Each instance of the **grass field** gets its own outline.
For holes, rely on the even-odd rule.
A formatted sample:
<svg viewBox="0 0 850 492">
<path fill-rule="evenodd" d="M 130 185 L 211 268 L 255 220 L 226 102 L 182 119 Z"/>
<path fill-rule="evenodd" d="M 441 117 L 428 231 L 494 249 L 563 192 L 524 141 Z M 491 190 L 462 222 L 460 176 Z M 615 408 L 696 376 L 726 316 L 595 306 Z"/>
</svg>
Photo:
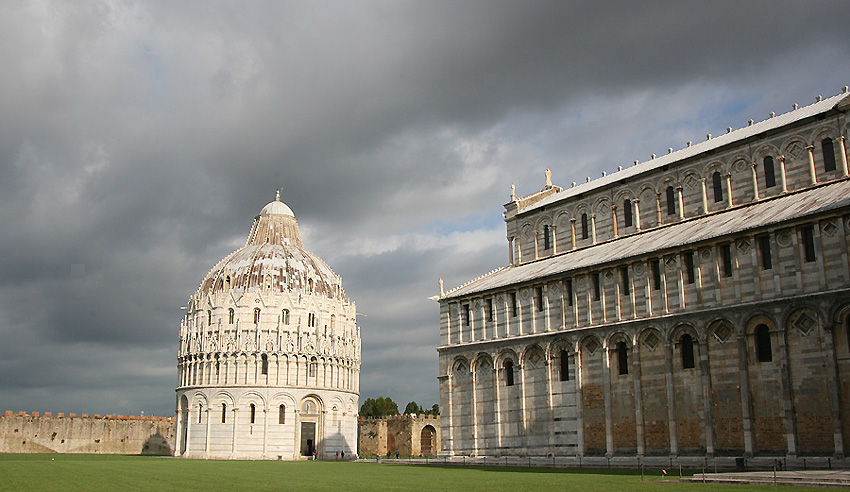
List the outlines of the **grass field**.
<svg viewBox="0 0 850 492">
<path fill-rule="evenodd" d="M 86 491 L 140 491 L 165 492 L 218 491 L 240 492 L 289 491 L 375 492 L 388 491 L 457 491 L 468 492 L 501 490 L 521 492 L 541 491 L 646 491 L 692 490 L 697 492 L 726 491 L 740 492 L 761 489 L 777 492 L 783 489 L 800 491 L 800 487 L 688 484 L 646 476 L 645 482 L 634 471 L 444 466 L 418 466 L 344 462 L 219 461 L 185 460 L 166 457 L 105 455 L 19 454 L 0 454 L 0 491 L 50 491 L 63 492 Z"/>
</svg>

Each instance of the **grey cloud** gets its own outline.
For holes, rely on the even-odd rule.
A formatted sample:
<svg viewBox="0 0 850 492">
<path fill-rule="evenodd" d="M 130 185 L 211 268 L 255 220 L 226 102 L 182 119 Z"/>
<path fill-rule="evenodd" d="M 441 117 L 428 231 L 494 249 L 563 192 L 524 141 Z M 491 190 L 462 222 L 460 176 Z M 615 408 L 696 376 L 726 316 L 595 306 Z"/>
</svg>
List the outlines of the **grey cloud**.
<svg viewBox="0 0 850 492">
<path fill-rule="evenodd" d="M 850 81 L 847 59 L 850 45 L 841 2 L 503 2 L 212 2 L 88 2 L 3 3 L 0 7 L 0 295 L 0 400 L 21 410 L 173 412 L 175 339 L 182 305 L 214 263 L 243 242 L 254 216 L 280 186 L 303 227 L 308 248 L 328 260 L 363 313 L 363 397 L 385 395 L 426 405 L 436 401 L 437 305 L 428 299 L 442 274 L 448 289 L 506 262 L 505 241 L 459 247 L 495 235 L 481 234 L 450 242 L 451 234 L 501 229 L 501 210 L 513 182 L 521 195 L 540 188 L 546 166 L 562 186 L 723 130 L 835 92 Z M 368 253 L 363 244 L 393 246 Z M 49 352 L 67 354 L 37 365 Z"/>
</svg>

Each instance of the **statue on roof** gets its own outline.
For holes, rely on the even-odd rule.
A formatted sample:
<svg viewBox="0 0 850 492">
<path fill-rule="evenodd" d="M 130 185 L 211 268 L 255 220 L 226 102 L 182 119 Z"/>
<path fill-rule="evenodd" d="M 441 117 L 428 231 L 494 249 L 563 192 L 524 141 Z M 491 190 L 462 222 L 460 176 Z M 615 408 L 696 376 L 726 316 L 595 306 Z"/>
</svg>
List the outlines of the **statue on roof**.
<svg viewBox="0 0 850 492">
<path fill-rule="evenodd" d="M 552 186 L 551 175 L 551 171 L 548 167 L 545 171 L 545 185 L 546 187 L 550 187 Z"/>
</svg>

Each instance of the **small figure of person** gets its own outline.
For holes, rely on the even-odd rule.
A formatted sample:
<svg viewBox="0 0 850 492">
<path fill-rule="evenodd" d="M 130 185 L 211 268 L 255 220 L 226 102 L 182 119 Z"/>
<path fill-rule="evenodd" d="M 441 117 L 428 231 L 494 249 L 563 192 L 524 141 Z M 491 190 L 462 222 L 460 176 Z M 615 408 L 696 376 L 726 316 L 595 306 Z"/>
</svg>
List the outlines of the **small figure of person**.
<svg viewBox="0 0 850 492">
<path fill-rule="evenodd" d="M 344 460 L 345 458 L 345 453 L 343 449 L 340 453 L 341 459 Z"/>
<path fill-rule="evenodd" d="M 313 452 L 313 459 L 314 461 L 317 460 L 317 452 L 315 449 Z"/>
<path fill-rule="evenodd" d="M 338 460 L 339 460 L 339 451 L 336 451 L 335 454 L 335 459 Z"/>
<path fill-rule="evenodd" d="M 395 456 L 398 461 L 399 455 L 399 451 L 397 448 L 395 451 Z"/>
</svg>

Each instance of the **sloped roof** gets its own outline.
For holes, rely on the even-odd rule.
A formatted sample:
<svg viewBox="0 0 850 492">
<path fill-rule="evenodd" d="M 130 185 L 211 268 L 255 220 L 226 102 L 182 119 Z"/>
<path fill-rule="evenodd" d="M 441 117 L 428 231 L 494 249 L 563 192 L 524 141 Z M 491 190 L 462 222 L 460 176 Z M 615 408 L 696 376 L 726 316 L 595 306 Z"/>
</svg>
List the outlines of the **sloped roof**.
<svg viewBox="0 0 850 492">
<path fill-rule="evenodd" d="M 749 204 L 625 236 L 602 243 L 524 264 L 511 266 L 500 269 L 447 292 L 443 298 L 454 298 L 599 265 L 701 242 L 748 230 L 756 229 L 833 210 L 850 207 L 850 180 L 845 179 L 821 186 L 766 199 Z"/>
<path fill-rule="evenodd" d="M 649 160 L 602 177 L 553 194 L 524 208 L 519 209 L 517 213 L 522 214 L 598 188 L 643 174 L 662 167 L 733 143 L 769 131 L 797 122 L 816 115 L 828 112 L 837 106 L 845 99 L 850 103 L 850 94 L 842 93 L 812 104 L 718 136 L 692 145 L 674 152 Z"/>
</svg>

